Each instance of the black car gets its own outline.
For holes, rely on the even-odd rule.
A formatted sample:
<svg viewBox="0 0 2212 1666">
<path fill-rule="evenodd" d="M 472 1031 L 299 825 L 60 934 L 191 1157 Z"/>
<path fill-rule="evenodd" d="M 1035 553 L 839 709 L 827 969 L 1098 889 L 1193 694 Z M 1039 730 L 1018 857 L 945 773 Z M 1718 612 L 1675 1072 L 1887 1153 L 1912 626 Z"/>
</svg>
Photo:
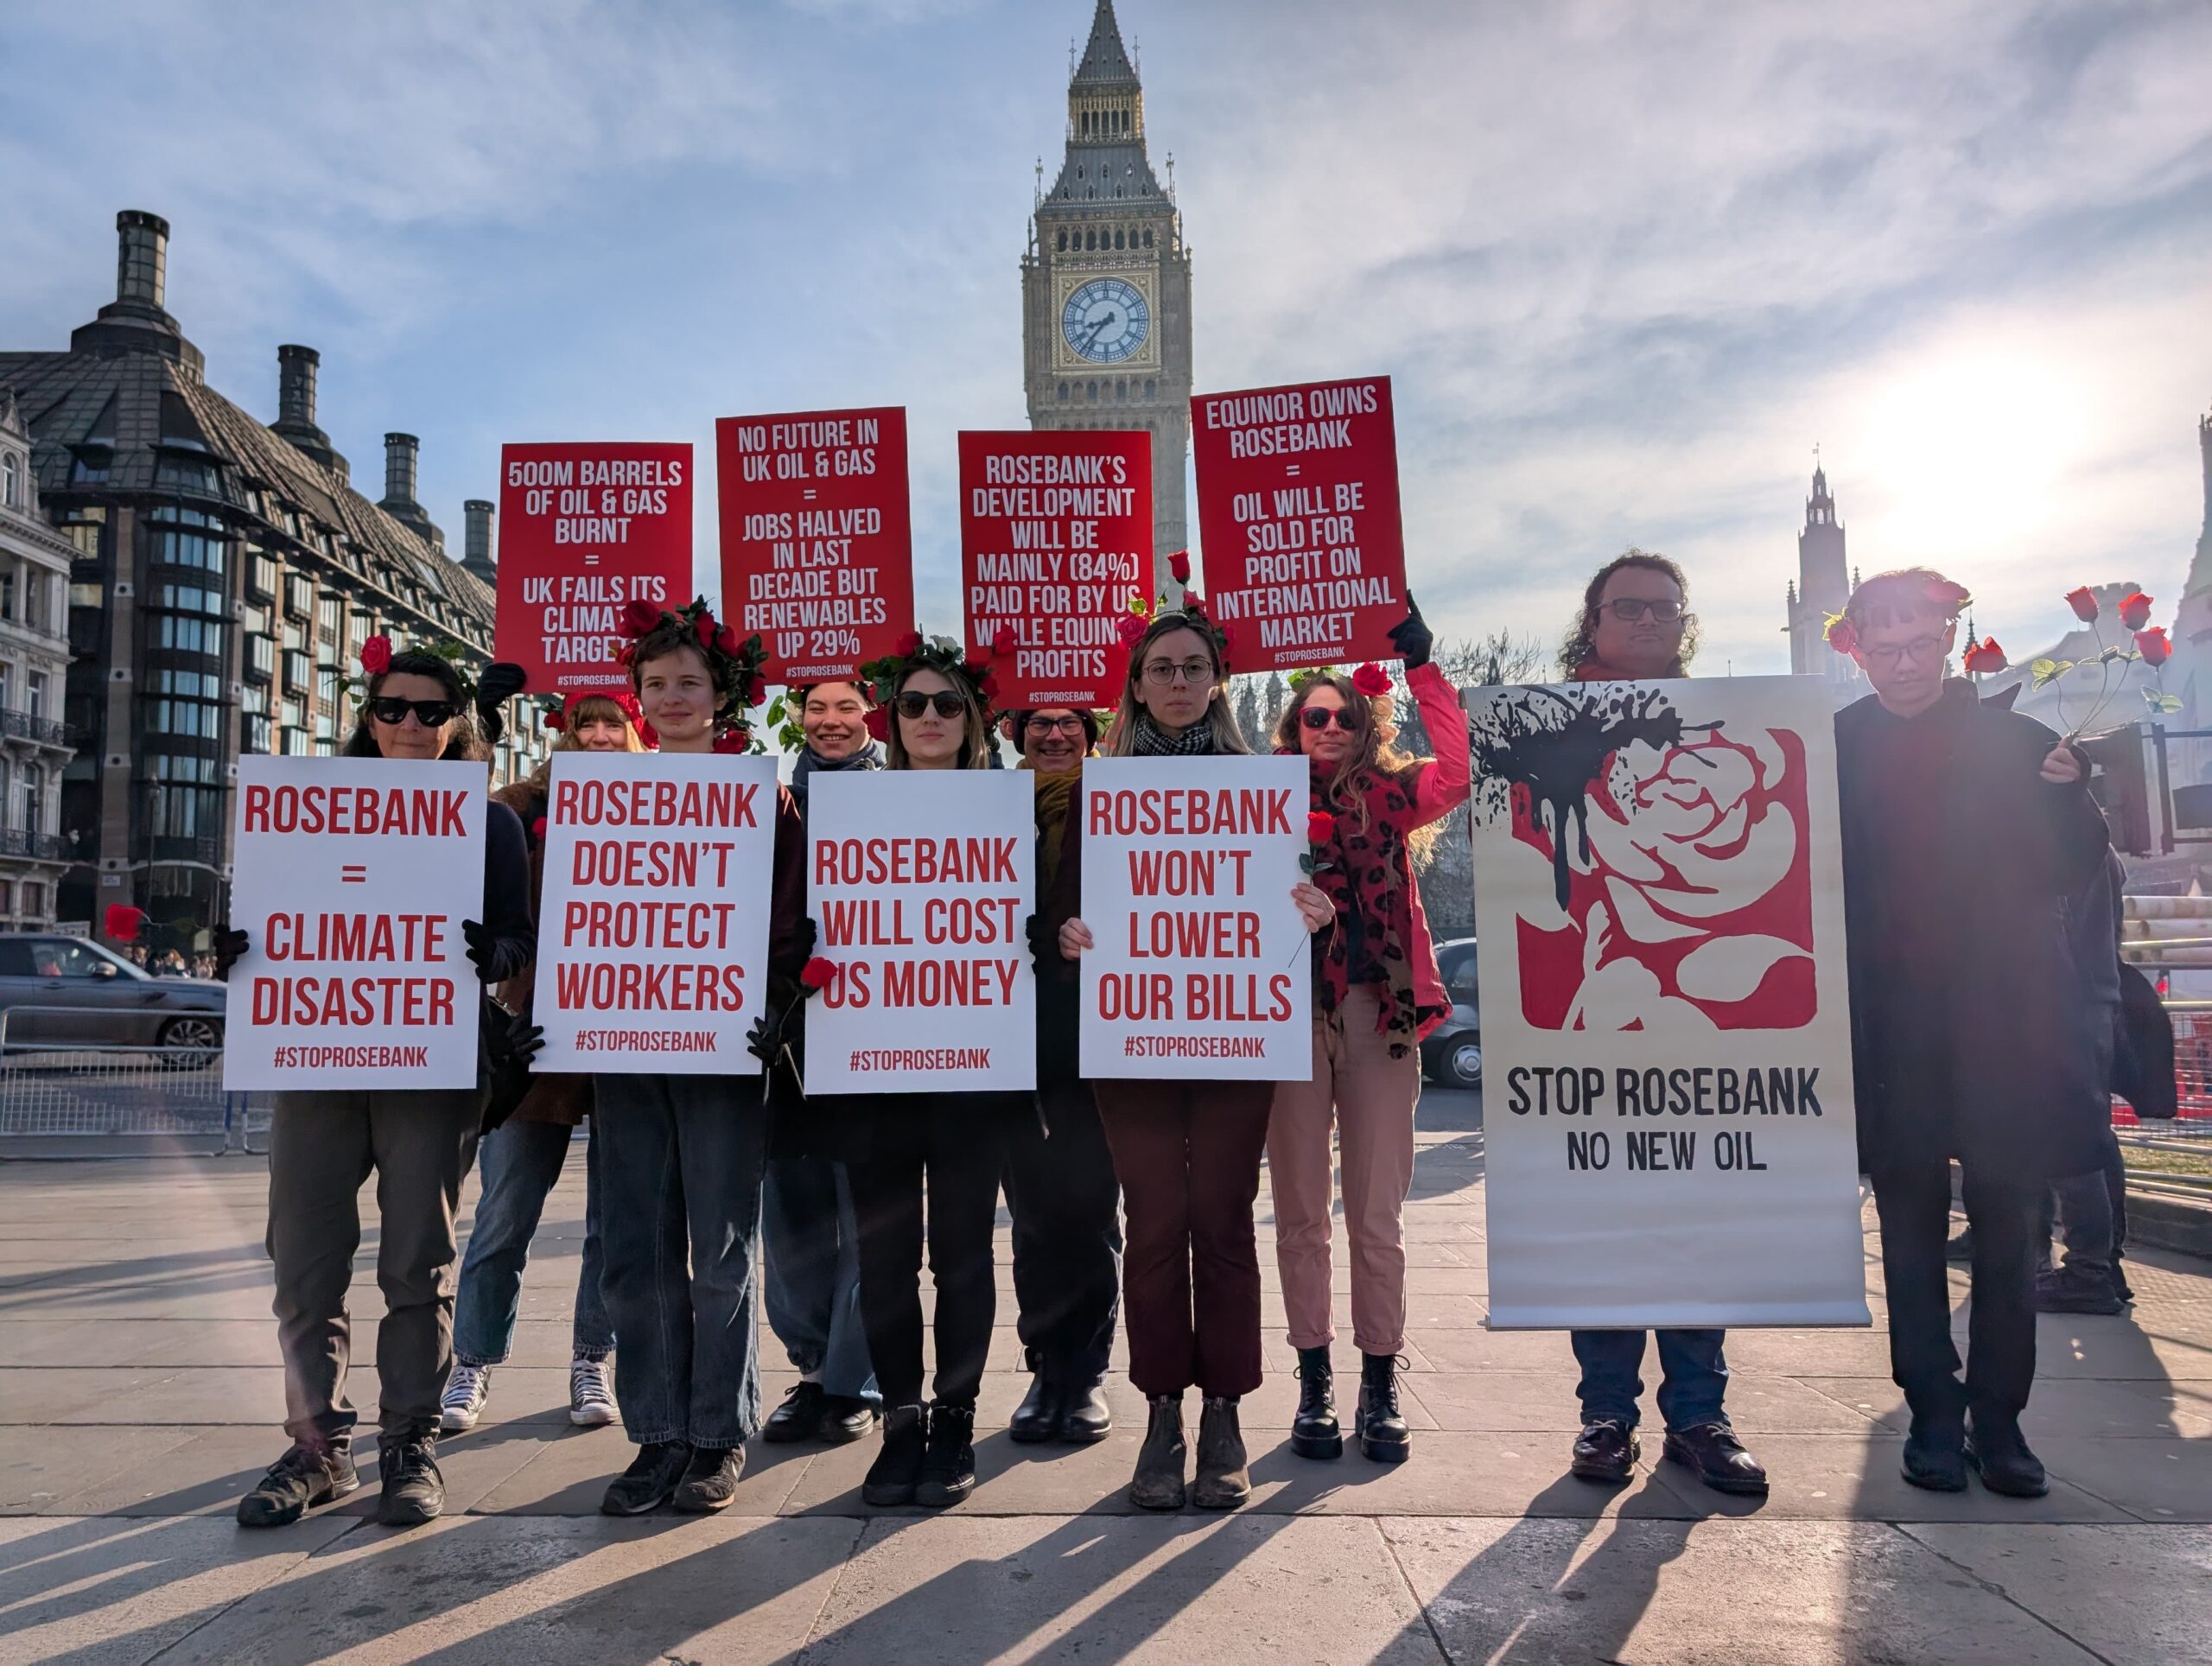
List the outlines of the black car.
<svg viewBox="0 0 2212 1666">
<path fill-rule="evenodd" d="M 1480 1087 L 1483 1069 L 1475 938 L 1465 938 L 1446 941 L 1437 947 L 1438 963 L 1452 1009 L 1444 1022 L 1421 1045 L 1422 1063 L 1427 1077 L 1442 1085 L 1469 1089 Z"/>
</svg>

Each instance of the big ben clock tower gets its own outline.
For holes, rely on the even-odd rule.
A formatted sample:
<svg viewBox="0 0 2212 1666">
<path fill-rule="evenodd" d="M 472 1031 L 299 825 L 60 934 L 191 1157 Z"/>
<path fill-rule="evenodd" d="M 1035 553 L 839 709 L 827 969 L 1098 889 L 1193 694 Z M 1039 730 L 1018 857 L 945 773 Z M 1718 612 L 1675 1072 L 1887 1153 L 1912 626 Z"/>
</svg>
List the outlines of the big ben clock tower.
<svg viewBox="0 0 2212 1666">
<path fill-rule="evenodd" d="M 1037 199 L 1031 246 L 1023 261 L 1025 370 L 1030 419 L 1035 429 L 1145 429 L 1153 434 L 1155 591 L 1166 588 L 1166 558 L 1188 544 L 1184 475 L 1192 384 L 1189 259 L 1174 200 L 1154 174 L 1147 155 L 1141 86 L 1122 40 L 1111 0 L 1098 0 L 1089 41 L 1070 83 L 1065 160 L 1056 181 Z"/>
</svg>

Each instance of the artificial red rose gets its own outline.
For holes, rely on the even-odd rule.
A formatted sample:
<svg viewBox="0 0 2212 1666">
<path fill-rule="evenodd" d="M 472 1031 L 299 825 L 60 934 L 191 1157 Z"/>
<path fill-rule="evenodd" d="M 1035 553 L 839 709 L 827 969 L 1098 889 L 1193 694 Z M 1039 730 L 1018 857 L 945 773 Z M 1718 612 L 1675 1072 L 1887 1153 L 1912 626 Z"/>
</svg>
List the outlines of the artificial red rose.
<svg viewBox="0 0 2212 1666">
<path fill-rule="evenodd" d="M 1319 811 L 1309 813 L 1307 826 L 1309 844 L 1319 845 L 1327 844 L 1334 839 L 1337 830 L 1337 818 L 1332 815 Z"/>
<path fill-rule="evenodd" d="M 1205 604 L 1204 597 L 1194 591 L 1186 591 L 1183 604 L 1184 612 L 1201 613 Z"/>
<path fill-rule="evenodd" d="M 865 713 L 864 724 L 868 733 L 875 741 L 883 742 L 887 741 L 889 731 L 888 714 L 887 708 L 881 705 L 871 705 Z"/>
<path fill-rule="evenodd" d="M 1980 644 L 1969 643 L 1963 656 L 1963 669 L 1969 674 L 1996 674 L 2008 669 L 2009 660 L 1993 638 L 1986 638 Z"/>
<path fill-rule="evenodd" d="M 987 704 L 997 698 L 998 688 L 995 674 L 986 667 L 976 679 L 977 693 Z"/>
<path fill-rule="evenodd" d="M 1379 665 L 1370 662 L 1361 665 L 1353 672 L 1351 679 L 1354 686 L 1360 693 L 1371 698 L 1389 695 L 1393 689 L 1389 674 Z"/>
<path fill-rule="evenodd" d="M 565 732 L 567 726 L 566 707 L 565 703 L 562 708 L 548 712 L 544 718 L 545 728 L 555 733 Z"/>
<path fill-rule="evenodd" d="M 549 824 L 547 817 L 541 816 L 533 821 L 531 831 L 537 841 L 542 844 L 546 837 Z"/>
<path fill-rule="evenodd" d="M 1133 647 L 1144 635 L 1147 628 L 1147 621 L 1141 617 L 1135 614 L 1123 615 L 1117 626 L 1117 633 L 1121 644 L 1125 647 Z"/>
<path fill-rule="evenodd" d="M 622 630 L 626 635 L 640 638 L 658 626 L 662 618 L 662 608 L 641 599 L 634 599 L 626 605 L 622 616 Z"/>
<path fill-rule="evenodd" d="M 388 669 L 392 657 L 392 647 L 389 636 L 378 634 L 368 638 L 363 644 L 360 652 L 360 662 L 364 671 L 372 676 L 380 675 Z"/>
<path fill-rule="evenodd" d="M 2164 627 L 2153 627 L 2136 632 L 2134 639 L 2137 649 L 2145 664 L 2154 669 L 2162 666 L 2171 656 L 2172 645 Z"/>
<path fill-rule="evenodd" d="M 710 611 L 702 611 L 694 621 L 694 627 L 698 641 L 703 648 L 714 646 L 718 626 Z"/>
<path fill-rule="evenodd" d="M 1169 559 L 1170 574 L 1177 582 L 1187 585 L 1192 576 L 1192 564 L 1187 550 L 1176 551 Z"/>
<path fill-rule="evenodd" d="M 624 644 L 617 654 L 618 663 L 626 667 L 634 664 L 636 657 L 636 645 L 634 642 Z"/>
<path fill-rule="evenodd" d="M 2124 626 L 2131 632 L 2140 632 L 2149 624 L 2154 600 L 2139 590 L 2125 597 L 2119 605 L 2119 614 Z"/>
<path fill-rule="evenodd" d="M 2068 593 L 2064 599 L 2080 620 L 2085 623 L 2094 622 L 2098 619 L 2100 612 L 2099 603 L 2093 591 L 2085 585 Z"/>
<path fill-rule="evenodd" d="M 110 904 L 104 912 L 104 935 L 114 940 L 129 943 L 137 940 L 142 925 L 146 917 L 144 912 L 130 904 Z"/>
<path fill-rule="evenodd" d="M 824 957 L 817 956 L 810 959 L 800 971 L 800 982 L 808 989 L 819 989 L 826 986 L 835 979 L 838 970 L 836 963 Z"/>
<path fill-rule="evenodd" d="M 713 752 L 722 754 L 742 754 L 749 749 L 750 735 L 747 728 L 741 725 L 727 729 L 717 735 L 713 745 Z"/>
<path fill-rule="evenodd" d="M 1848 655 L 1855 653 L 1859 645 L 1855 627 L 1847 617 L 1839 616 L 1827 626 L 1826 640 L 1832 650 L 1839 653 Z"/>
<path fill-rule="evenodd" d="M 741 645 L 734 627 L 725 623 L 714 636 L 714 646 L 725 655 L 733 658 L 740 656 Z"/>
<path fill-rule="evenodd" d="M 919 653 L 925 641 L 919 631 L 910 631 L 899 639 L 894 645 L 893 652 L 896 657 L 904 659 L 912 658 Z"/>
<path fill-rule="evenodd" d="M 1015 652 L 1019 645 L 1018 634 L 1010 625 L 1000 628 L 993 636 L 990 651 L 996 655 L 1007 655 Z"/>
</svg>

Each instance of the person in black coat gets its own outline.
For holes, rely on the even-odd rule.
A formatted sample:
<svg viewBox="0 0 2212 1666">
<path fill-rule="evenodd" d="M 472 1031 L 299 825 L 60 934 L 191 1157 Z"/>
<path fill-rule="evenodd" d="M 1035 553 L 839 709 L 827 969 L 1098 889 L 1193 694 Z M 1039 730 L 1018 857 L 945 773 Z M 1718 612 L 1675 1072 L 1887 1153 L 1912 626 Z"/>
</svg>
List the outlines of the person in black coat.
<svg viewBox="0 0 2212 1666">
<path fill-rule="evenodd" d="M 2094 877 L 2110 848 L 2080 754 L 2033 719 L 1980 704 L 1970 684 L 1944 675 L 1967 592 L 1934 572 L 1911 569 L 1860 584 L 1830 632 L 1831 645 L 1853 654 L 1876 692 L 1837 715 L 1836 733 L 1861 1167 L 1872 1179 L 1879 1218 L 1893 1370 L 1913 1415 L 1903 1466 L 1909 1483 L 1940 1491 L 1962 1490 L 1971 1464 L 1992 1491 L 2032 1497 L 2048 1490 L 2044 1472 L 2018 1430 L 2035 1370 L 2035 1232 L 2047 1183 L 2097 1168 L 2109 1116 L 2101 1006 L 2083 1000 L 2068 935 L 2067 900 Z M 1952 1158 L 1960 1161 L 1973 1240 L 1971 1324 L 1965 1381 L 1951 1336 L 1944 1256 Z"/>
</svg>

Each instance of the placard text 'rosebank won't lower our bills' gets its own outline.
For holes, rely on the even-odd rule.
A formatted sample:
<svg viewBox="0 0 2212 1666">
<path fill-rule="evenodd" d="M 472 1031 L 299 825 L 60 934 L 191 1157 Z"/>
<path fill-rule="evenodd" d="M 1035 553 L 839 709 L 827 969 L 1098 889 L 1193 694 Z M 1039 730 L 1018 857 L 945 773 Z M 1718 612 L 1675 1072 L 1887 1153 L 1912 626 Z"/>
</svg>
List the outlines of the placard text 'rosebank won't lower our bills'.
<svg viewBox="0 0 2212 1666">
<path fill-rule="evenodd" d="M 749 755 L 564 753 L 555 755 L 550 785 L 534 1016 L 546 1034 L 536 1070 L 632 1073 L 759 1074 L 761 1066 L 746 1047 L 744 1035 L 764 1005 L 778 791 L 773 760 Z"/>
</svg>

